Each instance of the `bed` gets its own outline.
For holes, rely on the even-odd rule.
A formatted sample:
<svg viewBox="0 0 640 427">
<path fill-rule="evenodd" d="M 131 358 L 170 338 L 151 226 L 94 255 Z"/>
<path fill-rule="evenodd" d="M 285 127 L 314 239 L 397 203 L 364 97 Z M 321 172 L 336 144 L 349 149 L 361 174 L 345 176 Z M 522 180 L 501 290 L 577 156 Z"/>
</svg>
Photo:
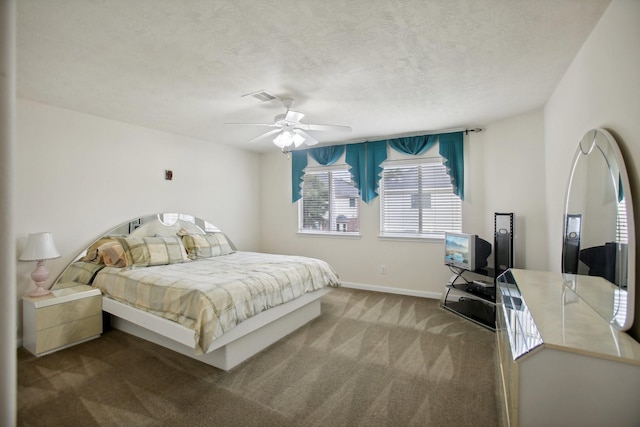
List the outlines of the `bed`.
<svg viewBox="0 0 640 427">
<path fill-rule="evenodd" d="M 109 314 L 112 327 L 153 342 L 227 371 L 321 314 L 320 298 L 340 283 L 337 273 L 325 262 L 316 258 L 238 251 L 225 234 L 210 224 L 189 215 L 173 214 L 159 214 L 125 223 L 95 241 L 63 272 L 54 285 L 56 289 L 85 283 L 99 288 L 103 294 L 103 311 Z"/>
</svg>

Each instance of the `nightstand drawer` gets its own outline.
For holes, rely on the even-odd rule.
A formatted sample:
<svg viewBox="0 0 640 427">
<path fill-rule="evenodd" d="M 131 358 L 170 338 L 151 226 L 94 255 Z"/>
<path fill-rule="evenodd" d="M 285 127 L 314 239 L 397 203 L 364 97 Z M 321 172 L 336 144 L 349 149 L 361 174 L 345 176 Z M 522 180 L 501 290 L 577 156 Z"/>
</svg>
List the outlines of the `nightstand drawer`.
<svg viewBox="0 0 640 427">
<path fill-rule="evenodd" d="M 100 314 L 102 309 L 101 304 L 102 300 L 101 296 L 97 295 L 96 296 L 70 301 L 64 303 L 41 308 L 36 311 L 36 330 L 39 331 L 82 319 Z"/>
<path fill-rule="evenodd" d="M 53 290 L 50 294 L 40 297 L 23 296 L 23 347 L 35 355 L 40 356 L 98 336 L 102 333 L 102 298 L 100 290 L 86 285 L 76 286 Z"/>
<path fill-rule="evenodd" d="M 78 320 L 61 324 L 60 325 L 41 330 L 36 333 L 35 353 L 40 354 L 64 346 L 68 346 L 85 339 L 100 335 L 102 332 L 102 314 L 99 307 L 98 314 Z M 82 300 L 87 301 L 93 300 L 93 298 Z M 65 304 L 60 306 L 67 306 Z"/>
</svg>

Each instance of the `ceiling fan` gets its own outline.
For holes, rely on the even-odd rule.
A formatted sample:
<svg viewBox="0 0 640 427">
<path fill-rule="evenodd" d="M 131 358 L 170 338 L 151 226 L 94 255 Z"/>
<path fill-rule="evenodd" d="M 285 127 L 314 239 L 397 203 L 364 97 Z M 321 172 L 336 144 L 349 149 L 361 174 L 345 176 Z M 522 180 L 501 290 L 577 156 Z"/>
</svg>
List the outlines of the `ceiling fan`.
<svg viewBox="0 0 640 427">
<path fill-rule="evenodd" d="M 306 114 L 292 110 L 294 100 L 290 98 L 278 98 L 274 97 L 273 99 L 279 99 L 287 109 L 286 113 L 276 115 L 273 123 L 226 123 L 238 125 L 265 126 L 275 128 L 250 140 L 249 143 L 254 143 L 269 137 L 274 136 L 273 143 L 283 150 L 293 147 L 297 148 L 304 143 L 310 146 L 318 144 L 318 140 L 306 131 L 332 131 L 347 132 L 351 131 L 351 127 L 339 125 L 310 124 L 300 122 Z"/>
</svg>

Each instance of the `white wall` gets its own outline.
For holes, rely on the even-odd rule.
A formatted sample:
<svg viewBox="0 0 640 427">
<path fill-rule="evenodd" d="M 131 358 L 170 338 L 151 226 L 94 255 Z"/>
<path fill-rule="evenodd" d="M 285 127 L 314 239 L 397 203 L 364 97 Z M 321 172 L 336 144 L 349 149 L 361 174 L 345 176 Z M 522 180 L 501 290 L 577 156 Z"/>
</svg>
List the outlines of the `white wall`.
<svg viewBox="0 0 640 427">
<path fill-rule="evenodd" d="M 578 142 L 589 129 L 601 127 L 613 133 L 623 153 L 630 178 L 637 229 L 640 212 L 640 178 L 638 167 L 640 160 L 640 142 L 638 125 L 640 116 L 640 2 L 636 0 L 614 0 L 605 12 L 545 106 L 545 135 L 547 174 L 546 188 L 548 207 L 547 213 L 550 269 L 560 271 L 563 207 L 556 200 L 563 200 L 572 157 Z M 633 332 L 636 339 L 640 336 L 640 327 L 637 314 Z M 640 293 L 636 293 L 636 307 L 640 307 L 638 300 Z M 636 270 L 636 278 L 640 277 Z"/>
<path fill-rule="evenodd" d="M 282 153 L 263 154 L 262 167 L 262 242 L 264 251 L 317 257 L 328 261 L 336 270 L 344 282 L 366 285 L 382 290 L 435 297 L 439 297 L 451 273 L 443 264 L 443 242 L 384 240 L 379 238 L 379 198 L 374 199 L 369 205 L 360 200 L 360 238 L 312 236 L 297 235 L 297 204 L 291 204 L 291 162 Z M 544 195 L 537 174 L 544 170 L 542 111 L 537 111 L 489 126 L 485 132 L 465 136 L 465 200 L 463 204 L 463 231 L 476 233 L 493 244 L 493 213 L 497 211 L 517 212 L 521 230 L 520 253 L 532 255 L 519 259 L 523 267 L 546 268 L 545 237 Z M 388 272 L 381 275 L 379 267 L 384 264 Z M 525 144 L 525 149 L 517 148 L 517 144 Z M 525 240 L 523 235 L 532 237 Z M 521 179 L 511 179 L 515 175 Z"/>
<path fill-rule="evenodd" d="M 378 239 L 379 229 L 379 202 L 377 198 L 369 204 L 360 201 L 360 238 L 346 237 L 297 235 L 297 204 L 291 203 L 291 161 L 284 155 L 276 151 L 262 156 L 262 168 L 262 249 L 267 252 L 304 255 L 320 258 L 329 262 L 339 274 L 342 281 L 363 285 L 374 285 L 409 290 L 416 292 L 440 292 L 443 284 L 451 274 L 442 264 L 443 252 L 441 244 L 417 242 L 402 242 Z M 387 274 L 381 274 L 379 267 L 384 264 L 387 268 Z"/>
<path fill-rule="evenodd" d="M 225 231 L 240 249 L 259 250 L 259 201 L 260 155 L 228 146 L 153 130 L 24 100 L 18 100 L 17 120 L 16 215 L 15 226 L 18 255 L 23 248 L 28 232 L 51 231 L 62 258 L 46 262 L 51 273 L 49 285 L 76 254 L 96 237 L 113 227 L 134 217 L 162 211 L 190 213 L 208 220 Z M 34 286 L 29 276 L 35 265 L 29 262 L 17 262 L 17 293 L 20 298 Z M 164 181 L 164 169 L 173 169 L 173 181 Z"/>
<path fill-rule="evenodd" d="M 485 234 L 492 236 L 494 231 L 494 212 L 514 212 L 514 267 L 541 270 L 548 270 L 547 245 L 547 234 L 545 192 L 545 179 L 546 173 L 544 148 L 544 118 L 542 108 L 531 112 L 487 125 L 482 142 L 484 149 L 485 211 Z M 562 203 L 562 200 L 553 200 L 554 203 Z"/>
</svg>

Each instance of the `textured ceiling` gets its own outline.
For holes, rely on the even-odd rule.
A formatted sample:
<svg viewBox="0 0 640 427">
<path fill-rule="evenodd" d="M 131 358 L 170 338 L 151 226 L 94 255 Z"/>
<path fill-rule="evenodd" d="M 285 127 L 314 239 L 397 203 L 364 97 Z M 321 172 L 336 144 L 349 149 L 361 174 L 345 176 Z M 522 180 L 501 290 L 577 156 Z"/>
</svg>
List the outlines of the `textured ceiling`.
<svg viewBox="0 0 640 427">
<path fill-rule="evenodd" d="M 543 106 L 611 0 L 164 0 L 19 0 L 18 4 L 18 96 L 107 118 L 258 151 L 278 149 L 267 140 L 251 145 L 246 142 L 270 128 L 224 125 L 228 122 L 273 122 L 273 116 L 286 110 L 279 101 L 261 102 L 245 93 L 264 90 L 279 96 L 295 98 L 294 109 L 306 113 L 305 122 L 350 125 L 352 133 L 314 132 L 314 136 L 323 143 L 354 141 L 425 131 L 481 125 Z"/>
</svg>

